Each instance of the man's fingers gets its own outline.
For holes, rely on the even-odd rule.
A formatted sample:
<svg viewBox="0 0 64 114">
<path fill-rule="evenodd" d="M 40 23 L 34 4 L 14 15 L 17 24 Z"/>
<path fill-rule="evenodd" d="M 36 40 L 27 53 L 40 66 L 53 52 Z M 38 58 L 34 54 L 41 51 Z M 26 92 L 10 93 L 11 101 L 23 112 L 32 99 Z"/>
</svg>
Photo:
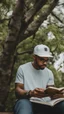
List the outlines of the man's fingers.
<svg viewBox="0 0 64 114">
<path fill-rule="evenodd" d="M 35 91 L 43 93 L 44 91 L 44 89 L 40 88 L 36 88 Z"/>
</svg>

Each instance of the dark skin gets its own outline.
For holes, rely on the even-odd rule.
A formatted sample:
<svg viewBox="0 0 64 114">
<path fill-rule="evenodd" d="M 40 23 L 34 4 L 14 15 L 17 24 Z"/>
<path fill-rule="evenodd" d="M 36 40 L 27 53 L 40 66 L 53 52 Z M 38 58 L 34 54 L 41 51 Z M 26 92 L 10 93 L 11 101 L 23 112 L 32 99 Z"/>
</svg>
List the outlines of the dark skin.
<svg viewBox="0 0 64 114">
<path fill-rule="evenodd" d="M 35 88 L 35 89 L 30 91 L 30 96 L 32 97 L 36 97 L 40 98 L 44 97 L 44 89 L 40 88 Z M 20 97 L 19 94 L 20 96 L 21 94 L 21 98 L 27 91 L 23 89 L 24 85 L 22 84 L 16 83 L 15 86 L 16 90 L 15 88 L 17 96 L 18 97 Z M 18 94 L 17 95 L 17 93 L 18 93 Z"/>
<path fill-rule="evenodd" d="M 35 69 L 40 70 L 40 69 L 43 70 L 46 66 L 48 61 L 48 57 L 39 57 L 35 55 L 33 56 L 34 62 L 32 64 Z M 24 96 L 27 91 L 28 90 L 24 90 L 24 84 L 18 83 L 16 83 L 15 86 L 15 90 L 17 98 L 24 98 Z M 48 96 L 49 95 L 46 95 L 44 91 L 46 91 L 42 88 L 36 88 L 33 90 L 31 90 L 29 94 L 30 94 L 30 97 L 36 97 L 40 98 Z M 52 100 L 53 99 L 61 97 L 61 95 L 64 93 L 60 93 L 59 96 L 57 94 L 53 96 L 50 96 Z M 51 85 L 50 84 L 50 86 L 51 86 Z M 53 84 L 53 86 L 54 86 L 54 85 Z"/>
</svg>

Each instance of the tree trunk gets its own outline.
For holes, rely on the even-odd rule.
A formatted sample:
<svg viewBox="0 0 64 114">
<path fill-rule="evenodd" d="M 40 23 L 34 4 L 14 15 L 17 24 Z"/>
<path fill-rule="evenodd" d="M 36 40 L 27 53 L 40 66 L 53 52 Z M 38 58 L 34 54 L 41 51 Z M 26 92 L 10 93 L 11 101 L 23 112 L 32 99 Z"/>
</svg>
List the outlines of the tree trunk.
<svg viewBox="0 0 64 114">
<path fill-rule="evenodd" d="M 5 41 L 3 50 L 0 56 L 0 111 L 4 111 L 5 109 L 5 103 L 7 99 L 8 94 L 11 81 L 12 81 L 12 77 L 13 69 L 15 61 L 15 54 L 16 46 L 22 41 L 28 37 L 34 34 L 38 29 L 41 24 L 47 17 L 51 12 L 53 9 L 57 4 L 57 2 L 60 0 L 51 0 L 51 2 L 47 3 L 47 1 L 49 0 L 38 0 L 36 3 L 36 0 L 35 1 L 34 3 L 33 1 L 33 7 L 29 9 L 26 8 L 27 4 L 26 4 L 27 2 L 23 0 L 18 0 L 14 11 L 13 12 L 9 25 L 9 31 L 8 36 Z M 46 5 L 47 4 L 47 8 L 41 13 L 40 14 L 39 18 L 36 20 L 34 20 L 34 16 L 36 16 L 38 12 L 38 10 L 39 12 L 41 8 Z M 30 5 L 30 1 L 29 4 L 27 5 Z M 28 1 L 30 0 L 26 0 Z"/>
</svg>

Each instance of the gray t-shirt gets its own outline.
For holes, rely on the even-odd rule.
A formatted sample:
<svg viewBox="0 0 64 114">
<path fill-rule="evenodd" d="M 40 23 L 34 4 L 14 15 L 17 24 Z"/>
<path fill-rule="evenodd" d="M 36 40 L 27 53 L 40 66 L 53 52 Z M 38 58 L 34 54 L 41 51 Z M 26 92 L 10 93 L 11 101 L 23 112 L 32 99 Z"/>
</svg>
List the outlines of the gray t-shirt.
<svg viewBox="0 0 64 114">
<path fill-rule="evenodd" d="M 46 68 L 42 70 L 38 70 L 33 67 L 31 62 L 29 62 L 25 64 L 19 66 L 16 76 L 16 77 L 15 83 L 20 83 L 24 84 L 24 89 L 27 90 L 32 90 L 36 88 L 44 88 L 45 89 L 47 85 L 54 85 L 54 77 L 52 71 L 47 68 Z"/>
</svg>

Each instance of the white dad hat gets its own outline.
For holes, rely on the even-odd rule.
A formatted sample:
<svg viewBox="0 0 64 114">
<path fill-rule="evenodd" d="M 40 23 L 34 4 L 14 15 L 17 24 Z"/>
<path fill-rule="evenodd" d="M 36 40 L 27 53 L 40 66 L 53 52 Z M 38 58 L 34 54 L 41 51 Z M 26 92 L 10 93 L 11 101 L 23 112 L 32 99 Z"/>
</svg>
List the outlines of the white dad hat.
<svg viewBox="0 0 64 114">
<path fill-rule="evenodd" d="M 35 45 L 34 51 L 34 55 L 36 55 L 42 57 L 53 57 L 51 52 L 50 51 L 49 47 L 45 45 L 41 44 L 36 46 Z"/>
</svg>

